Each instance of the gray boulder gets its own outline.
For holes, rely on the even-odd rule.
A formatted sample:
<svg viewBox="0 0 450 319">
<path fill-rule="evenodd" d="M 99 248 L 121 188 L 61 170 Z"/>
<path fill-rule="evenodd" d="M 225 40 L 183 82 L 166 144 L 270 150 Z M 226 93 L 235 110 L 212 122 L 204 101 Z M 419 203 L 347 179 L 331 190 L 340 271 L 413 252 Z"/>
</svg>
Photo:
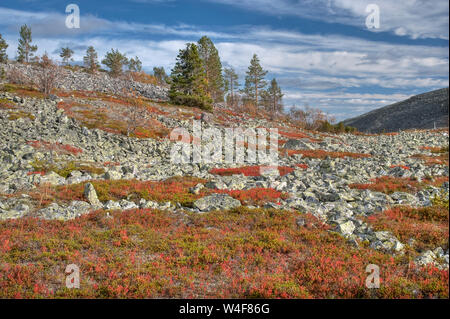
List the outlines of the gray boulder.
<svg viewBox="0 0 450 319">
<path fill-rule="evenodd" d="M 193 207 L 203 212 L 217 210 L 226 210 L 234 208 L 241 206 L 241 201 L 237 200 L 226 194 L 212 194 L 214 195 L 207 196 L 199 199 L 194 202 Z"/>
</svg>

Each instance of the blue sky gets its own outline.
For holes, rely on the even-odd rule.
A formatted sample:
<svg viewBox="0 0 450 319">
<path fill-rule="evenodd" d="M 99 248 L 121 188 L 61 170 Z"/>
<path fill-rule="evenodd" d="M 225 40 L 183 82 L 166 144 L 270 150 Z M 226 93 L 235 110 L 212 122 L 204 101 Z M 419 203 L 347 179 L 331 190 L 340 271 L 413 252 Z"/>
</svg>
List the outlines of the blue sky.
<svg viewBox="0 0 450 319">
<path fill-rule="evenodd" d="M 55 60 L 60 60 L 57 51 L 63 46 L 69 46 L 75 50 L 75 62 L 81 62 L 87 46 L 93 45 L 101 57 L 112 48 L 117 48 L 129 57 L 139 56 L 148 72 L 155 66 L 164 66 L 168 72 L 173 67 L 178 50 L 188 42 L 195 42 L 203 35 L 207 35 L 215 42 L 224 65 L 234 67 L 240 75 L 241 84 L 253 53 L 257 53 L 264 68 L 269 71 L 268 79 L 277 78 L 285 94 L 284 105 L 319 107 L 340 120 L 407 98 L 412 95 L 448 86 L 449 67 L 448 46 L 449 7 L 447 0 L 359 0 L 137 0 L 61 1 L 51 0 L 0 0 L 0 32 L 10 46 L 7 51 L 10 58 L 15 58 L 20 25 L 26 23 L 32 26 L 34 42 L 39 46 L 38 55 L 47 51 Z M 81 12 L 81 29 L 67 29 L 65 7 L 71 3 L 77 4 Z M 366 5 L 376 3 L 380 9 L 380 29 L 366 28 Z"/>
</svg>

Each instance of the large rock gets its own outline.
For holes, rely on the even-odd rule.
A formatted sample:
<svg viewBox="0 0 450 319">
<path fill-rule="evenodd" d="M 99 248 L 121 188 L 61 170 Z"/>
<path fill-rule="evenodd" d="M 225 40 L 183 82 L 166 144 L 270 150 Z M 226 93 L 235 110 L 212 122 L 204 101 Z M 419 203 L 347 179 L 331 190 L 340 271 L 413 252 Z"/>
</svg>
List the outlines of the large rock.
<svg viewBox="0 0 450 319">
<path fill-rule="evenodd" d="M 41 184 L 60 185 L 64 184 L 65 183 L 65 179 L 56 173 L 52 171 L 41 177 L 40 182 Z"/>
<path fill-rule="evenodd" d="M 105 179 L 110 180 L 120 180 L 122 177 L 122 173 L 118 171 L 114 170 L 111 170 L 105 173 Z"/>
<path fill-rule="evenodd" d="M 94 187 L 91 183 L 87 183 L 85 186 L 84 192 L 84 196 L 93 207 L 99 208 L 103 206 L 101 202 L 99 200 L 97 196 L 97 194 Z"/>
<path fill-rule="evenodd" d="M 286 149 L 295 150 L 299 150 L 310 149 L 308 150 L 315 149 L 309 144 L 310 140 L 308 139 L 300 139 L 302 140 L 294 139 L 289 139 L 284 145 L 283 147 Z"/>
<path fill-rule="evenodd" d="M 345 236 L 351 235 L 354 231 L 356 227 L 352 221 L 349 220 L 345 222 L 340 224 L 339 224 L 337 228 L 339 232 L 340 233 Z"/>
<path fill-rule="evenodd" d="M 199 199 L 194 202 L 193 207 L 203 212 L 215 210 L 226 210 L 234 208 L 241 206 L 241 201 L 237 200 L 226 194 L 212 194 L 214 195 L 207 196 Z"/>
</svg>

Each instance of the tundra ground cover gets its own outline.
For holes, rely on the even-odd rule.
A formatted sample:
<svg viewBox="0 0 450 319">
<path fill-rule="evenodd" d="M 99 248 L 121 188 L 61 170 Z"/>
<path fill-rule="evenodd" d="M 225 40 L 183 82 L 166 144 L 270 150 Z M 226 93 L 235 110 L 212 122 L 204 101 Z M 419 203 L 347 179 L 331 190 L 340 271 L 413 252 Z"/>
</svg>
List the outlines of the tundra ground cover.
<svg viewBox="0 0 450 319">
<path fill-rule="evenodd" d="M 422 147 L 422 149 L 430 151 L 433 155 L 421 154 L 415 154 L 410 157 L 423 160 L 425 164 L 430 166 L 433 165 L 443 165 L 448 166 L 449 164 L 449 148 L 450 147 L 447 146 L 443 147 Z"/>
<path fill-rule="evenodd" d="M 276 210 L 254 210 L 242 207 L 231 211 L 216 212 L 212 214 L 188 214 L 188 220 L 173 213 L 154 210 L 135 210 L 110 212 L 98 211 L 67 222 L 38 220 L 28 218 L 0 222 L 0 298 L 74 297 L 79 298 L 259 298 L 410 298 L 448 297 L 448 272 L 430 266 L 419 271 L 401 256 L 395 257 L 363 247 L 357 248 L 351 246 L 341 237 L 331 232 L 312 216 L 302 215 L 307 221 L 305 227 L 298 227 L 295 222 L 298 213 Z M 373 290 L 365 288 L 366 268 L 368 264 L 380 265 L 381 288 Z M 65 289 L 65 266 L 75 263 L 80 269 L 80 289 Z"/>
<path fill-rule="evenodd" d="M 32 86 L 20 85 L 13 84 L 7 83 L 9 84 L 4 84 L 0 87 L 0 91 L 11 93 L 13 93 L 19 96 L 26 97 L 44 99 L 45 95 L 33 87 Z"/>
<path fill-rule="evenodd" d="M 449 234 L 449 226 L 448 195 L 441 198 L 434 198 L 432 206 L 416 208 L 407 206 L 400 206 L 388 209 L 383 212 L 368 217 L 367 222 L 373 226 L 376 231 L 387 230 L 391 231 L 401 242 L 410 243 L 412 247 L 419 251 L 432 250 L 438 247 L 448 248 Z"/>
<path fill-rule="evenodd" d="M 133 113 L 134 106 L 127 100 L 121 100 L 114 97 L 103 97 L 104 101 L 115 103 L 121 103 L 121 107 L 117 109 L 111 108 L 102 108 L 94 107 L 88 104 L 78 103 L 67 101 L 58 103 L 58 108 L 63 109 L 68 116 L 76 119 L 89 129 L 99 129 L 114 134 L 129 135 L 130 137 L 159 139 L 167 136 L 169 131 L 161 122 L 149 116 L 147 119 L 137 121 L 134 117 L 138 115 Z M 157 114 L 161 114 L 160 110 L 147 105 L 140 111 Z"/>
<path fill-rule="evenodd" d="M 243 174 L 246 176 L 259 176 L 261 175 L 261 171 L 264 171 L 265 167 L 263 166 L 244 166 L 246 167 L 230 168 L 215 168 L 210 171 L 210 173 L 216 175 L 227 176 Z M 279 173 L 282 177 L 283 176 L 290 173 L 294 171 L 294 168 L 290 167 L 277 166 Z M 271 167 L 267 168 L 271 170 Z"/>
<path fill-rule="evenodd" d="M 74 171 L 78 171 L 90 174 L 95 174 L 100 175 L 105 172 L 104 168 L 98 166 L 90 162 L 76 161 L 64 161 L 54 160 L 53 162 L 46 160 L 34 160 L 31 164 L 35 172 L 41 172 L 43 173 L 54 172 L 62 177 L 66 178 Z"/>
<path fill-rule="evenodd" d="M 27 144 L 33 147 L 33 148 L 48 151 L 52 150 L 58 153 L 77 155 L 83 152 L 83 150 L 74 146 L 60 143 L 53 143 L 45 141 L 38 140 L 34 140 L 32 141 L 28 141 Z"/>
<path fill-rule="evenodd" d="M 160 202 L 167 202 L 180 203 L 186 206 L 190 206 L 194 200 L 204 196 L 203 192 L 197 194 L 193 194 L 188 190 L 199 183 L 203 183 L 207 180 L 190 177 L 174 177 L 163 181 L 145 181 L 145 182 L 134 180 L 105 180 L 91 181 L 96 191 L 100 201 L 117 200 L 125 199 L 138 201 L 142 199 L 150 200 Z M 42 191 L 39 189 L 29 194 L 35 199 L 40 200 L 44 205 L 54 202 L 68 202 L 72 200 L 85 200 L 83 193 L 86 183 L 81 183 L 77 184 L 67 185 L 52 187 L 46 189 L 46 196 L 42 199 Z"/>
<path fill-rule="evenodd" d="M 272 188 L 252 188 L 254 189 L 242 190 L 215 190 L 212 192 L 218 193 L 227 194 L 234 198 L 239 200 L 244 205 L 261 205 L 265 204 L 269 202 L 276 203 L 281 199 L 286 199 L 289 197 L 288 194 L 278 191 Z"/>
<path fill-rule="evenodd" d="M 287 150 L 287 155 L 291 156 L 299 154 L 303 155 L 303 157 L 312 158 L 324 159 L 328 157 L 335 158 L 343 158 L 347 157 L 354 158 L 367 158 L 372 156 L 369 154 L 360 153 L 344 152 L 339 152 L 327 151 L 318 149 L 316 150 Z"/>
<path fill-rule="evenodd" d="M 350 184 L 349 187 L 351 188 L 365 190 L 363 189 L 368 189 L 374 191 L 382 192 L 387 194 L 391 194 L 395 192 L 403 192 L 414 193 L 420 190 L 429 186 L 441 186 L 444 182 L 449 181 L 449 176 L 443 176 L 426 178 L 421 181 L 411 178 L 407 178 L 388 176 L 382 176 L 371 180 L 371 183 L 357 184 Z"/>
<path fill-rule="evenodd" d="M 9 100 L 8 99 L 0 98 L 0 110 L 10 110 L 16 108 L 16 104 Z"/>
</svg>

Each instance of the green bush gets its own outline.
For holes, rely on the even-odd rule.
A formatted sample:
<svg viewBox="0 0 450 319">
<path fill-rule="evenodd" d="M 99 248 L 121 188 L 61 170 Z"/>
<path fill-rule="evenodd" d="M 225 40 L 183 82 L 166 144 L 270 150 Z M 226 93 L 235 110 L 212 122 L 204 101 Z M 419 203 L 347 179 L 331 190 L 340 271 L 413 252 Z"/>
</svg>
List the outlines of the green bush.
<svg viewBox="0 0 450 319">
<path fill-rule="evenodd" d="M 318 131 L 322 132 L 341 133 L 353 133 L 357 131 L 356 127 L 346 126 L 341 122 L 335 125 L 332 124 L 327 121 L 323 121 L 321 125 L 318 130 Z"/>
<path fill-rule="evenodd" d="M 205 110 L 210 111 L 212 110 L 211 99 L 204 97 L 199 96 L 187 95 L 179 93 L 171 93 L 170 95 L 170 99 L 173 104 L 182 105 L 193 107 L 197 107 L 202 109 Z"/>
</svg>

